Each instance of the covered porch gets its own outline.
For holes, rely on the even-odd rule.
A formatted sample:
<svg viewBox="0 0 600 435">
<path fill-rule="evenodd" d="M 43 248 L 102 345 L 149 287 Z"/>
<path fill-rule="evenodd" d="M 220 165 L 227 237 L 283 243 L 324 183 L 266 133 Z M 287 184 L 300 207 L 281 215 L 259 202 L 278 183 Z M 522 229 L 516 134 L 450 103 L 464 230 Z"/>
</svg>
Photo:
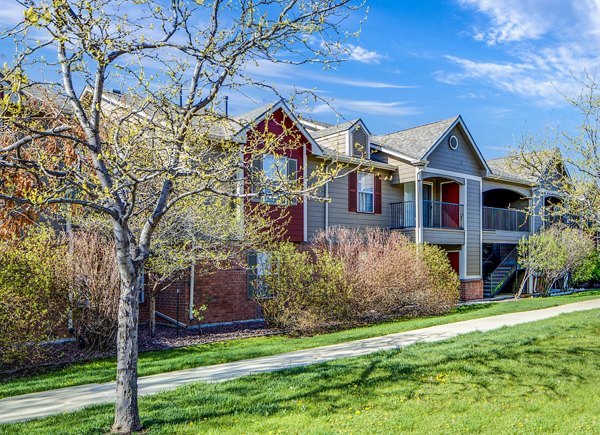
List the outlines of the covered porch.
<svg viewBox="0 0 600 435">
<path fill-rule="evenodd" d="M 416 227 L 460 230 L 464 229 L 464 206 L 462 202 L 464 181 L 436 175 L 423 174 L 422 179 L 417 182 L 403 183 L 404 201 L 391 203 L 391 221 L 390 228 L 395 229 L 412 228 Z"/>
</svg>

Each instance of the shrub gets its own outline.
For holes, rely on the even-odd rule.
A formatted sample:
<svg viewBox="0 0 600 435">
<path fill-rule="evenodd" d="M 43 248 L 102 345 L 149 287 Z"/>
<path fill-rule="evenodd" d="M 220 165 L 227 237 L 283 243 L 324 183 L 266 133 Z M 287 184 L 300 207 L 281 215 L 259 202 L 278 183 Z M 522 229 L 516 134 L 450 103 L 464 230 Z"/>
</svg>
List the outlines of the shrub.
<svg viewBox="0 0 600 435">
<path fill-rule="evenodd" d="M 41 351 L 39 344 L 56 336 L 59 329 L 65 325 L 67 306 L 67 283 L 62 273 L 66 251 L 66 246 L 56 237 L 51 229 L 44 227 L 32 227 L 21 237 L 0 241 L 0 324 L 2 328 L 0 335 L 0 366 L 13 367 L 33 362 L 40 357 Z"/>
<path fill-rule="evenodd" d="M 113 346 L 116 338 L 120 288 L 120 284 L 113 238 L 98 228 L 93 227 L 76 231 L 71 242 L 71 253 L 67 257 L 67 266 L 64 272 L 68 274 L 72 293 L 73 333 L 78 339 L 80 346 L 98 349 L 106 349 Z"/>
<path fill-rule="evenodd" d="M 446 312 L 457 302 L 459 295 L 459 280 L 451 267 L 445 252 L 438 247 L 425 245 L 418 246 L 400 233 L 373 228 L 364 231 L 344 228 L 332 228 L 327 235 L 323 232 L 317 235 L 314 241 L 317 250 L 326 251 L 340 259 L 345 266 L 345 279 L 351 290 L 353 308 L 357 317 L 373 316 L 378 317 L 403 315 L 408 314 L 421 316 Z"/>
<path fill-rule="evenodd" d="M 257 299 L 262 307 L 267 321 L 274 326 L 301 331 L 308 331 L 317 329 L 325 323 L 334 319 L 342 318 L 346 315 L 347 301 L 349 297 L 348 288 L 344 281 L 344 272 L 342 263 L 337 259 L 328 255 L 314 255 L 309 252 L 299 252 L 292 243 L 283 243 L 271 253 L 267 264 L 262 266 L 271 272 L 262 278 L 262 282 L 255 282 L 255 288 L 263 286 L 268 289 L 264 297 Z"/>
<path fill-rule="evenodd" d="M 337 228 L 317 235 L 310 247 L 310 251 L 299 252 L 293 244 L 284 243 L 271 254 L 267 269 L 272 272 L 263 279 L 270 296 L 257 300 L 264 310 L 266 319 L 275 326 L 307 332 L 332 324 L 361 322 L 401 315 L 427 315 L 445 313 L 454 306 L 459 296 L 459 280 L 451 267 L 444 251 L 434 246 L 417 246 L 399 233 L 375 229 L 364 231 Z"/>
<path fill-rule="evenodd" d="M 595 250 L 585 260 L 582 265 L 573 272 L 572 280 L 574 285 L 587 285 L 600 283 L 600 251 Z"/>
</svg>

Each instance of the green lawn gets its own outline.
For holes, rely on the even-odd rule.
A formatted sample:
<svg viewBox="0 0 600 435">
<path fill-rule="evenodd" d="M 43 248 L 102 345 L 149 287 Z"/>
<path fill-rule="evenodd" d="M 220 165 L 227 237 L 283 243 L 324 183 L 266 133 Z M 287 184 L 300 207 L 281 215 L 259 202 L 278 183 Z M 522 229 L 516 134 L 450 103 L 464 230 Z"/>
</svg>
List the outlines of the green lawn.
<svg viewBox="0 0 600 435">
<path fill-rule="evenodd" d="M 139 403 L 143 424 L 151 434 L 242 433 L 539 433 L 599 433 L 600 426 L 600 309 L 563 315 L 551 319 L 485 333 L 473 333 L 442 342 L 417 344 L 401 350 L 376 353 L 367 357 L 348 359 L 270 374 L 257 375 L 219 384 L 192 384 L 170 392 L 142 398 Z M 110 429 L 113 407 L 106 405 L 24 424 L 0 427 L 1 433 L 78 433 L 102 433 Z"/>
<path fill-rule="evenodd" d="M 443 316 L 405 320 L 385 323 L 338 332 L 300 338 L 291 338 L 283 336 L 274 336 L 244 339 L 206 345 L 193 346 L 171 350 L 147 352 L 140 355 L 139 366 L 139 375 L 143 376 L 193 367 L 203 366 L 268 355 L 394 333 L 441 324 L 514 312 L 537 309 L 596 298 L 600 297 L 600 291 L 592 291 L 572 295 L 548 298 L 525 299 L 515 302 L 476 305 L 457 308 L 453 313 Z M 41 375 L 0 382 L 0 398 L 57 388 L 92 383 L 107 382 L 115 379 L 115 359 L 111 358 L 87 363 L 76 364 Z"/>
</svg>

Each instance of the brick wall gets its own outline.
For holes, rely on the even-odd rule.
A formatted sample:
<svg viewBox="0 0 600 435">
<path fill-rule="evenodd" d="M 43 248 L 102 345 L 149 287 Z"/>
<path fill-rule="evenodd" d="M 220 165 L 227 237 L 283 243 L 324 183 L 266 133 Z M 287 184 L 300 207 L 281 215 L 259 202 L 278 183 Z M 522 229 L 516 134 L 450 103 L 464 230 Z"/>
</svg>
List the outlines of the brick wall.
<svg viewBox="0 0 600 435">
<path fill-rule="evenodd" d="M 460 299 L 464 301 L 483 299 L 483 281 L 479 279 L 480 280 L 461 280 L 460 295 Z"/>
<path fill-rule="evenodd" d="M 256 319 L 261 317 L 260 310 L 254 301 L 247 298 L 246 270 L 242 268 L 232 268 L 217 271 L 211 274 L 204 274 L 198 273 L 195 278 L 194 293 L 194 306 L 197 308 L 205 303 L 208 308 L 204 313 L 205 318 L 202 323 L 214 323 Z M 157 295 L 156 302 L 156 310 L 174 319 L 177 319 L 177 289 L 179 289 L 179 322 L 195 325 L 196 321 L 190 322 L 189 315 L 190 277 L 188 272 Z M 149 317 L 149 299 L 147 291 L 145 301 L 140 306 L 140 321 L 145 322 Z M 165 322 L 164 320 L 157 316 L 157 322 Z"/>
</svg>

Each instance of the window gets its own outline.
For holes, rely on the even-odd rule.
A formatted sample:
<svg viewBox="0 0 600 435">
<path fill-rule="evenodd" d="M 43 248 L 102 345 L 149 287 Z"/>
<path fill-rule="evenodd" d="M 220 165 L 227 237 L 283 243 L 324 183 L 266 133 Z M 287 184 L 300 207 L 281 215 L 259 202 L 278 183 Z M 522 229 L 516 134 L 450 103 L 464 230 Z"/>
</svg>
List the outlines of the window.
<svg viewBox="0 0 600 435">
<path fill-rule="evenodd" d="M 357 181 L 358 203 L 358 211 L 366 213 L 374 213 L 374 184 L 374 173 L 359 172 Z"/>
<path fill-rule="evenodd" d="M 248 298 L 265 298 L 269 296 L 267 278 L 271 276 L 273 272 L 272 271 L 271 254 L 267 252 L 253 252 L 248 254 Z"/>
<path fill-rule="evenodd" d="M 262 157 L 259 170 L 262 169 L 266 183 L 261 192 L 265 195 L 262 199 L 263 202 L 270 204 L 288 203 L 277 196 L 269 196 L 272 187 L 284 187 L 286 182 L 294 182 L 297 178 L 297 160 L 283 156 L 278 156 L 271 154 L 267 154 Z M 296 205 L 296 198 L 290 202 Z"/>
</svg>

